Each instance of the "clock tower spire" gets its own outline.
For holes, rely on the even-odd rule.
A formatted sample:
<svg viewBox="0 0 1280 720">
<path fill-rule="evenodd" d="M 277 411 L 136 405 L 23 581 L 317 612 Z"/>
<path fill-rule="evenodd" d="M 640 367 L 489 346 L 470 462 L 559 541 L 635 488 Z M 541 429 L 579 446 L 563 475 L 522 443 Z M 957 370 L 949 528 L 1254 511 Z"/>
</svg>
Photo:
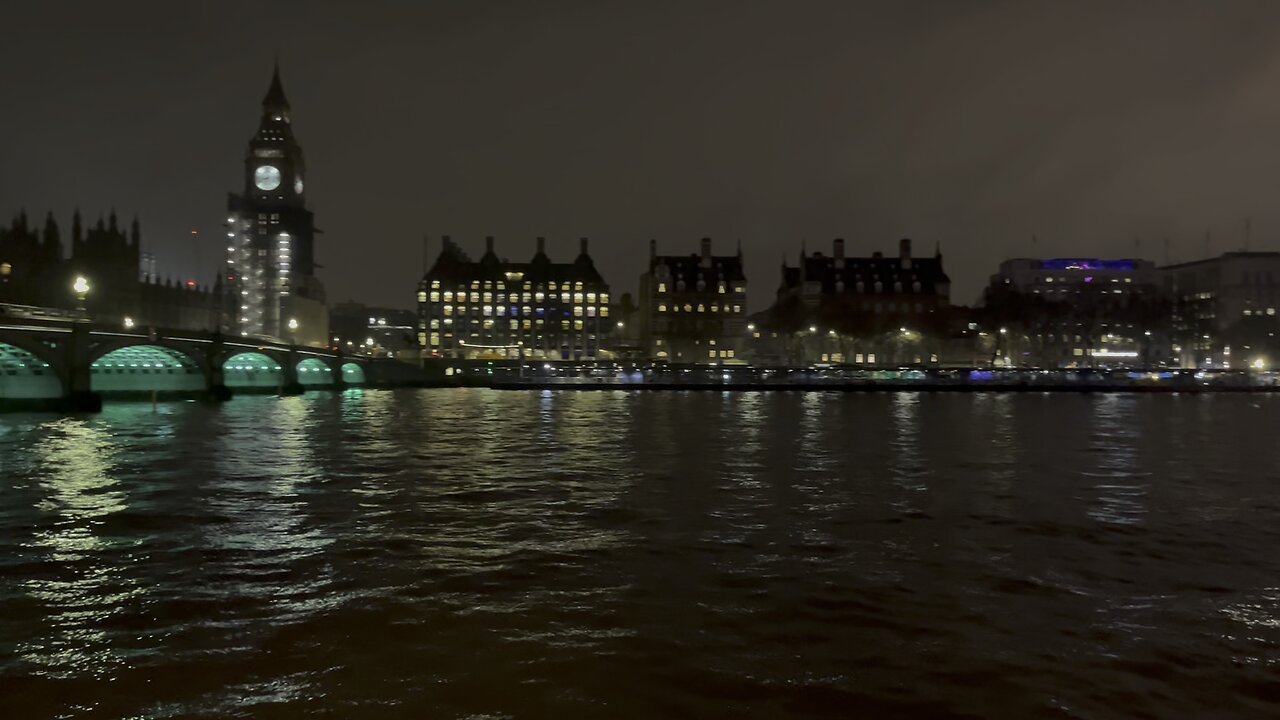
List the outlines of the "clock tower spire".
<svg viewBox="0 0 1280 720">
<path fill-rule="evenodd" d="M 277 60 L 264 98 L 258 128 L 249 142 L 245 157 L 243 194 L 229 196 L 227 221 L 228 253 L 224 286 L 227 292 L 224 323 L 242 335 L 287 339 L 316 338 L 321 345 L 328 336 L 323 288 L 314 274 L 314 214 L 306 207 L 305 184 L 306 165 L 303 153 L 293 133 L 291 108 L 284 91 Z M 289 331 L 290 320 L 303 329 L 302 333 Z M 301 314 L 308 315 L 305 324 Z"/>
</svg>

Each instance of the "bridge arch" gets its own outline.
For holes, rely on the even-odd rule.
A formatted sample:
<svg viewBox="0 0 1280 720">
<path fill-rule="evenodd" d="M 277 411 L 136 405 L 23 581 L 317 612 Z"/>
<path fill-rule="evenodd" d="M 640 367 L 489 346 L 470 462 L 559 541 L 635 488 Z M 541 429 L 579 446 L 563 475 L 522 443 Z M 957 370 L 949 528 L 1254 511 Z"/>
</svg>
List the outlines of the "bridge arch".
<svg viewBox="0 0 1280 720">
<path fill-rule="evenodd" d="M 100 354 L 90 364 L 90 387 L 93 391 L 105 393 L 200 392 L 206 388 L 205 375 L 197 359 L 179 350 L 161 345 L 135 344 L 116 347 Z"/>
<path fill-rule="evenodd" d="M 340 371 L 343 382 L 348 385 L 364 385 L 368 382 L 364 369 L 359 363 L 348 361 L 341 364 Z"/>
<path fill-rule="evenodd" d="M 328 364 L 318 358 L 310 357 L 300 360 L 296 367 L 298 384 L 305 386 L 330 386 L 336 383 L 333 370 Z"/>
<path fill-rule="evenodd" d="M 55 367 L 42 357 L 26 348 L 0 341 L 0 399 L 20 399 L 57 398 L 63 396 L 64 386 Z"/>
<path fill-rule="evenodd" d="M 254 388 L 275 389 L 284 383 L 284 373 L 280 362 L 268 355 L 258 351 L 246 351 L 233 354 L 222 363 L 223 381 L 228 388 Z"/>
</svg>

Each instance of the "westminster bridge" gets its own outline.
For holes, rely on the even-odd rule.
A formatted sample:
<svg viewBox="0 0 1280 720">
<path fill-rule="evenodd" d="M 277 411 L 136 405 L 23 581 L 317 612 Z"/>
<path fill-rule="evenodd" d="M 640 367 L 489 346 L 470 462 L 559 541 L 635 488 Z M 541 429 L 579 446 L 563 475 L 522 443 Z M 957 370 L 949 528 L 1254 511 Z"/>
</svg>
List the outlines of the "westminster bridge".
<svg viewBox="0 0 1280 720">
<path fill-rule="evenodd" d="M 95 410 L 104 396 L 202 395 L 222 401 L 239 392 L 275 392 L 294 395 L 309 389 L 341 389 L 376 381 L 378 362 L 371 358 L 286 343 L 271 339 L 230 336 L 219 333 L 159 328 L 122 327 L 120 323 L 103 323 L 75 312 L 0 304 L 0 405 Z"/>
</svg>

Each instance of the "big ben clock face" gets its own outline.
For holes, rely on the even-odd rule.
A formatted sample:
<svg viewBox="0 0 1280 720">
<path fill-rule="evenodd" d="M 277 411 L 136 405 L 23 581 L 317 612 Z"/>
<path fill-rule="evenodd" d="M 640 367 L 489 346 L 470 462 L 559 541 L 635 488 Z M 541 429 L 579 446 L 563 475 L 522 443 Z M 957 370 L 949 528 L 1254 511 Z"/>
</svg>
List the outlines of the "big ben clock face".
<svg viewBox="0 0 1280 720">
<path fill-rule="evenodd" d="M 294 191 L 296 194 L 300 194 L 303 192 L 304 186 L 303 180 L 300 175 L 294 178 Z"/>
<path fill-rule="evenodd" d="M 254 172 L 254 180 L 256 187 L 261 190 L 268 191 L 274 190 L 280 186 L 281 182 L 281 174 L 278 168 L 268 165 L 264 165 L 256 168 Z"/>
</svg>

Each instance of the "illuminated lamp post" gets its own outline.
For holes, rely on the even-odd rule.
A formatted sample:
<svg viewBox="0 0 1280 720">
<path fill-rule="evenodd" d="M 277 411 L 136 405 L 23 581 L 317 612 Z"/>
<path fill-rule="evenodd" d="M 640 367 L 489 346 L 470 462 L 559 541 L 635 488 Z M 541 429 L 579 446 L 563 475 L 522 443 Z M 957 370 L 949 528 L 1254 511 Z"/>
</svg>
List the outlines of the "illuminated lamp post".
<svg viewBox="0 0 1280 720">
<path fill-rule="evenodd" d="M 298 330 L 299 324 L 296 318 L 291 318 L 288 322 L 288 327 L 290 331 L 290 345 L 296 345 L 296 331 Z"/>
<path fill-rule="evenodd" d="M 83 275 L 78 275 L 74 280 L 72 287 L 77 297 L 77 310 L 82 313 L 86 313 L 86 298 L 91 288 L 87 279 Z"/>
</svg>

